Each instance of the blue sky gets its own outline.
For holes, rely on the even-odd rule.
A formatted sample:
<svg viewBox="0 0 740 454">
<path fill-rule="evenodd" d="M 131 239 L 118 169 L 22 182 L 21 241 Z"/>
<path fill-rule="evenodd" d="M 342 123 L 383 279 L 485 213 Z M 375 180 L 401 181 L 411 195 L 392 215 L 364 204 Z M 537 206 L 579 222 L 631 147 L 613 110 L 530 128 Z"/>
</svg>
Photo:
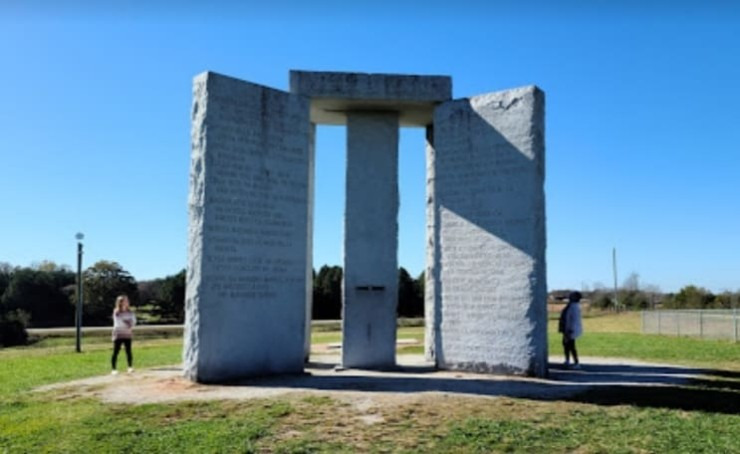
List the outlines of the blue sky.
<svg viewBox="0 0 740 454">
<path fill-rule="evenodd" d="M 139 280 L 173 274 L 185 266 L 191 77 L 207 69 L 285 90 L 290 69 L 451 75 L 455 98 L 532 84 L 542 87 L 547 97 L 547 176 L 548 284 L 551 289 L 611 284 L 611 248 L 617 247 L 620 280 L 635 271 L 643 282 L 671 292 L 691 283 L 717 291 L 740 289 L 740 213 L 737 195 L 740 163 L 740 9 L 727 2 L 657 2 L 646 8 L 638 2 L 562 2 L 556 7 L 544 2 L 313 2 L 309 5 L 280 0 L 271 2 L 198 4 L 185 2 L 122 2 L 114 11 L 89 2 L 4 2 L 0 7 L 0 88 L 0 195 L 0 261 L 24 266 L 43 260 L 75 264 L 75 232 L 85 232 L 86 266 L 100 259 L 117 260 Z M 321 127 L 317 142 L 314 265 L 341 264 L 345 134 L 343 128 Z M 399 263 L 416 276 L 424 267 L 424 143 L 422 130 L 403 129 L 400 148 L 401 199 Z"/>
</svg>

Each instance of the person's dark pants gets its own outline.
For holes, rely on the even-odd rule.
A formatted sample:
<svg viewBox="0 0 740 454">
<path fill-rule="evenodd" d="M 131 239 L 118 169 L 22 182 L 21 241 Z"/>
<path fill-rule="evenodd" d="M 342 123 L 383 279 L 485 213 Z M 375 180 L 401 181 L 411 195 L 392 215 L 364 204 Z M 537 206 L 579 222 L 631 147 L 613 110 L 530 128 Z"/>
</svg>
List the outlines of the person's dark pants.
<svg viewBox="0 0 740 454">
<path fill-rule="evenodd" d="M 566 362 L 570 362 L 571 353 L 575 364 L 579 364 L 578 354 L 576 350 L 575 339 L 567 336 L 563 336 L 563 343 L 565 358 Z"/>
<path fill-rule="evenodd" d="M 122 343 L 125 348 L 126 356 L 129 369 L 132 367 L 133 361 L 131 347 L 131 339 L 115 339 L 113 353 L 111 361 L 112 363 L 112 369 L 115 370 L 116 369 L 117 359 Z"/>
</svg>

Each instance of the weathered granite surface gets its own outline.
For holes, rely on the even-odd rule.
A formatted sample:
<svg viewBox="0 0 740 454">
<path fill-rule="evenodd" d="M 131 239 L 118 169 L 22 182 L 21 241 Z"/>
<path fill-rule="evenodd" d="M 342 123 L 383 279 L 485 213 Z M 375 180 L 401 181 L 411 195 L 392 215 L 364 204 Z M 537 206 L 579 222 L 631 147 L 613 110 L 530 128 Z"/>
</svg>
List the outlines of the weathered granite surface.
<svg viewBox="0 0 740 454">
<path fill-rule="evenodd" d="M 192 112 L 192 143 L 189 200 L 189 226 L 184 367 L 186 376 L 200 382 L 220 382 L 255 375 L 302 372 L 304 364 L 307 302 L 308 250 L 310 193 L 309 168 L 312 160 L 309 150 L 310 136 L 309 105 L 307 98 L 208 72 L 195 77 Z"/>
<path fill-rule="evenodd" d="M 395 362 L 397 296 L 398 292 L 398 267 L 397 260 L 399 195 L 398 188 L 398 115 L 394 113 L 354 112 L 348 115 L 346 195 L 344 252 L 342 365 L 348 367 L 379 368 L 393 366 Z"/>
<path fill-rule="evenodd" d="M 546 301 L 544 163 L 544 93 L 535 87 L 526 87 L 443 103 L 435 111 L 434 126 L 427 149 L 428 177 L 426 304 L 427 354 L 441 368 L 544 376 L 547 372 L 547 324 Z"/>
<path fill-rule="evenodd" d="M 313 243 L 315 176 L 315 153 L 316 131 L 316 125 L 311 123 L 309 129 L 308 170 L 308 191 L 307 198 L 308 202 L 306 207 L 308 224 L 307 226 L 306 257 L 306 275 L 305 279 L 306 293 L 306 304 L 304 330 L 305 331 L 304 350 L 304 358 L 306 362 L 310 359 L 311 339 L 311 330 L 313 303 Z"/>
</svg>

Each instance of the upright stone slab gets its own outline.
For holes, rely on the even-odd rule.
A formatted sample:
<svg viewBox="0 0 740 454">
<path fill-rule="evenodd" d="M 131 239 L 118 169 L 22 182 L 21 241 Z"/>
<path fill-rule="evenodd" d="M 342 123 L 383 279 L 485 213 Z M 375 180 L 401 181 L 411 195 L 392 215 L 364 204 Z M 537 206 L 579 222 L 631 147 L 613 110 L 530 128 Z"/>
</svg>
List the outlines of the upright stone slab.
<svg viewBox="0 0 740 454">
<path fill-rule="evenodd" d="M 220 382 L 255 375 L 302 372 L 304 363 L 307 299 L 309 180 L 309 104 L 306 98 L 208 72 L 195 77 L 192 116 L 192 152 L 189 201 L 189 235 L 184 366 L 186 376 L 200 382 Z"/>
<path fill-rule="evenodd" d="M 427 353 L 440 368 L 546 376 L 547 370 L 547 323 L 546 300 L 544 167 L 544 94 L 534 86 L 442 103 L 435 111 L 433 133 L 429 134 L 428 155 L 428 248 L 426 296 Z"/>
<path fill-rule="evenodd" d="M 347 116 L 347 160 L 342 328 L 343 333 L 342 364 L 346 367 L 379 368 L 395 365 L 396 317 L 398 286 L 398 271 L 397 262 L 399 193 L 398 188 L 398 113 L 350 112 Z"/>
</svg>

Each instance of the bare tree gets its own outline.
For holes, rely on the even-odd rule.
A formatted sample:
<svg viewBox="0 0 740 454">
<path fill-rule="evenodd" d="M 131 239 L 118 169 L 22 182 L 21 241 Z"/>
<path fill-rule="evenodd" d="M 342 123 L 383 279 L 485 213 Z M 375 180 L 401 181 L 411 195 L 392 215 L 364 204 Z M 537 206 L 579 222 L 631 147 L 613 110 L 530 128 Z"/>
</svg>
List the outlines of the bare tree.
<svg viewBox="0 0 740 454">
<path fill-rule="evenodd" d="M 638 273 L 632 271 L 623 282 L 622 289 L 626 291 L 635 291 L 635 292 L 640 290 L 640 281 L 639 283 L 640 278 Z"/>
<path fill-rule="evenodd" d="M 651 284 L 644 285 L 643 291 L 647 296 L 650 302 L 650 308 L 655 309 L 657 303 L 662 297 L 662 292 L 659 286 Z"/>
</svg>

